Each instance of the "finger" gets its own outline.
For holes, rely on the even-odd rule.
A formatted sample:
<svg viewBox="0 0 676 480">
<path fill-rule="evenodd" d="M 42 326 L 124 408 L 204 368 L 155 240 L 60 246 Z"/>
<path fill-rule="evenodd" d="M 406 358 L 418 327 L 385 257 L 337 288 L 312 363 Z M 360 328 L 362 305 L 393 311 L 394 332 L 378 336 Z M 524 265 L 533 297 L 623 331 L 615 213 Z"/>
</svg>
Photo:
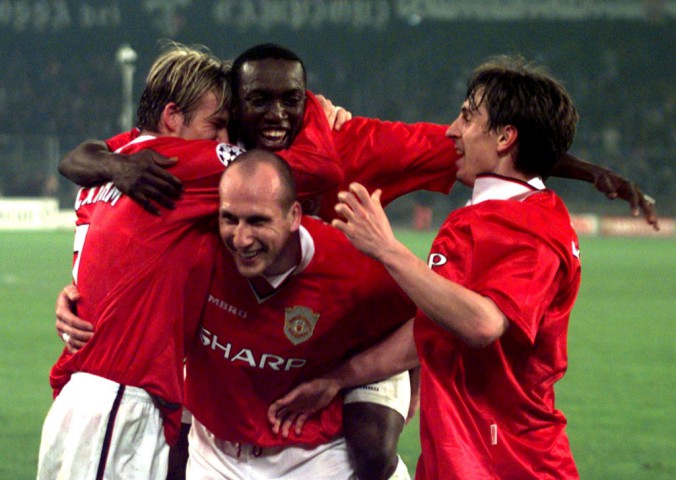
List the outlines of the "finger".
<svg viewBox="0 0 676 480">
<path fill-rule="evenodd" d="M 336 120 L 336 113 L 335 109 L 327 113 L 327 119 L 328 125 L 330 130 L 334 129 L 335 124 Z"/>
<path fill-rule="evenodd" d="M 68 316 L 70 326 L 73 330 L 70 334 L 80 338 L 85 337 L 90 338 L 94 331 L 93 324 L 71 313 Z"/>
<path fill-rule="evenodd" d="M 300 436 L 302 432 L 302 429 L 308 417 L 308 415 L 304 414 L 300 414 L 297 419 L 296 421 L 295 434 L 298 436 Z"/>
<path fill-rule="evenodd" d="M 142 193 L 149 200 L 169 209 L 175 209 L 175 193 L 170 194 L 172 195 L 167 195 L 165 190 L 156 187 L 153 185 L 147 184 L 140 188 L 139 189 L 139 193 Z M 180 196 L 180 193 L 177 194 Z"/>
<path fill-rule="evenodd" d="M 346 222 L 343 221 L 338 219 L 334 219 L 333 221 L 332 219 L 331 225 L 339 230 L 344 233 L 347 233 L 348 226 Z"/>
<path fill-rule="evenodd" d="M 60 319 L 57 319 L 56 328 L 57 333 L 64 342 L 81 347 L 86 343 L 91 340 L 94 334 L 92 325 L 79 319 L 70 313 L 71 320 L 68 320 L 72 323 L 79 323 L 83 328 L 79 328 L 76 326 L 72 326 Z"/>
<path fill-rule="evenodd" d="M 270 424 L 273 425 L 277 422 L 277 417 L 278 417 L 277 413 L 279 409 L 279 402 L 275 402 L 269 406 L 267 413 L 267 417 Z"/>
<path fill-rule="evenodd" d="M 176 157 L 165 157 L 158 154 L 159 155 L 153 156 L 153 162 L 157 165 L 163 168 L 168 168 L 173 166 L 177 164 L 178 162 L 178 158 Z"/>
<path fill-rule="evenodd" d="M 370 197 L 367 189 L 362 185 L 353 181 L 349 186 L 349 189 L 358 200 L 360 204 L 364 205 L 369 203 Z"/>
<path fill-rule="evenodd" d="M 169 195 L 176 199 L 180 198 L 183 189 L 183 185 L 180 179 L 162 168 L 155 165 L 152 165 L 143 177 L 143 181 L 148 184 L 150 184 L 163 191 L 167 195 Z"/>
<path fill-rule="evenodd" d="M 153 215 L 157 216 L 161 216 L 160 210 L 148 199 L 144 193 L 140 192 L 136 192 L 136 193 L 128 195 L 132 200 L 138 204 L 145 210 Z"/>
<path fill-rule="evenodd" d="M 350 207 L 345 203 L 338 203 L 334 208 L 337 214 L 341 217 L 347 220 L 349 220 L 352 214 L 352 211 Z M 346 222 L 341 222 L 344 223 Z M 333 225 L 336 226 L 338 225 Z"/>
<path fill-rule="evenodd" d="M 278 435 L 280 431 L 281 424 L 281 420 L 276 418 L 272 424 L 272 430 L 275 435 Z"/>
<path fill-rule="evenodd" d="M 71 335 L 75 335 L 79 338 L 88 339 L 94 330 L 93 325 L 89 322 L 80 318 L 70 309 L 75 307 L 69 303 L 57 303 L 56 318 L 56 328 L 60 333 L 65 332 Z"/>
<path fill-rule="evenodd" d="M 338 194 L 338 199 L 342 205 L 346 206 L 349 210 L 346 215 L 344 215 L 346 219 L 351 220 L 355 212 L 359 211 L 361 209 L 362 203 L 352 190 L 354 185 L 351 183 L 349 192 L 343 191 Z"/>
<path fill-rule="evenodd" d="M 78 351 L 82 348 L 83 348 L 86 343 L 79 340 L 74 337 L 71 337 L 69 341 L 70 342 L 65 343 L 67 348 L 70 353 L 75 353 Z"/>
<path fill-rule="evenodd" d="M 283 421 L 282 428 L 282 437 L 286 440 L 289 436 L 289 434 L 293 425 L 295 417 L 295 415 L 290 415 Z"/>
<path fill-rule="evenodd" d="M 352 119 L 352 113 L 348 111 L 341 107 L 337 111 L 336 118 L 333 129 L 339 131 L 346 122 Z"/>
<path fill-rule="evenodd" d="M 78 351 L 83 346 L 82 342 L 76 340 L 68 333 L 64 331 L 60 332 L 56 331 L 61 339 L 64 343 L 66 348 L 70 353 L 74 353 Z"/>
<path fill-rule="evenodd" d="M 382 208 L 381 202 L 382 190 L 378 189 L 371 195 L 371 199 L 374 204 L 381 208 Z"/>
<path fill-rule="evenodd" d="M 651 197 L 647 195 L 643 194 L 640 201 L 640 207 L 644 217 L 649 225 L 652 225 L 655 231 L 660 231 L 657 214 L 655 206 L 655 200 Z"/>
<path fill-rule="evenodd" d="M 76 286 L 72 284 L 70 284 L 63 288 L 62 293 L 63 294 L 72 302 L 77 302 L 80 298 L 80 294 Z"/>
<path fill-rule="evenodd" d="M 70 343 L 76 345 L 82 346 L 89 341 L 93 337 L 94 333 L 89 331 L 85 331 L 77 329 L 70 329 Z"/>
<path fill-rule="evenodd" d="M 637 186 L 633 184 L 630 184 L 629 189 L 627 201 L 629 202 L 632 215 L 636 217 L 640 215 L 640 203 L 643 196 Z"/>
</svg>

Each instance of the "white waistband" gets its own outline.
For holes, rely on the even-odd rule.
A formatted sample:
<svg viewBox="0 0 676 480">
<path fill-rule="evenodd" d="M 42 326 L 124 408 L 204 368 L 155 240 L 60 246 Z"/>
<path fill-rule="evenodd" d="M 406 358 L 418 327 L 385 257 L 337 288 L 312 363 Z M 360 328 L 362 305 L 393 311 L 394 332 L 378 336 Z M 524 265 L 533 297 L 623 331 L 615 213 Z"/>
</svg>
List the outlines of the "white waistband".
<svg viewBox="0 0 676 480">
<path fill-rule="evenodd" d="M 116 394 L 120 387 L 120 384 L 109 379 L 83 372 L 76 372 L 71 377 L 69 382 L 73 382 L 73 385 L 81 385 L 86 386 L 91 393 L 99 392 L 103 395 L 107 395 Z M 123 398 L 132 398 L 137 401 L 153 404 L 153 400 L 150 394 L 142 388 L 125 385 Z"/>
</svg>

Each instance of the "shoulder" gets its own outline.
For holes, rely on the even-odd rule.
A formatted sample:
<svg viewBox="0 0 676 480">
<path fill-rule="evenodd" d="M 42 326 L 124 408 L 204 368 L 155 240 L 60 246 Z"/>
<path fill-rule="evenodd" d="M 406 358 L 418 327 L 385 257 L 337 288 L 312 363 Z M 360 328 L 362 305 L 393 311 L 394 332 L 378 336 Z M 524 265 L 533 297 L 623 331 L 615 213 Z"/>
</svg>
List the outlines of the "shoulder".
<svg viewBox="0 0 676 480">
<path fill-rule="evenodd" d="M 315 255 L 312 263 L 326 265 L 337 271 L 347 268 L 349 270 L 353 269 L 354 265 L 358 263 L 366 268 L 369 264 L 380 265 L 376 261 L 360 252 L 347 238 L 344 234 L 334 227 L 320 219 L 304 215 L 302 224 L 307 230 L 313 239 L 315 246 Z"/>
</svg>

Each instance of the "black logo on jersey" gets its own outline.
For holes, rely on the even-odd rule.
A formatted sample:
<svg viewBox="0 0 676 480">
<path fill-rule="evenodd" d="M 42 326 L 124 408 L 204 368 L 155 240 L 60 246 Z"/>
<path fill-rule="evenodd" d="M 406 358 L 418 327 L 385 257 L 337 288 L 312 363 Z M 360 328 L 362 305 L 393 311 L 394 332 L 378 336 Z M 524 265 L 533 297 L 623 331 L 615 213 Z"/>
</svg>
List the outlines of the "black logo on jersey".
<svg viewBox="0 0 676 480">
<path fill-rule="evenodd" d="M 216 147 L 218 158 L 226 168 L 240 155 L 245 151 L 239 147 L 225 143 L 221 143 Z"/>
</svg>

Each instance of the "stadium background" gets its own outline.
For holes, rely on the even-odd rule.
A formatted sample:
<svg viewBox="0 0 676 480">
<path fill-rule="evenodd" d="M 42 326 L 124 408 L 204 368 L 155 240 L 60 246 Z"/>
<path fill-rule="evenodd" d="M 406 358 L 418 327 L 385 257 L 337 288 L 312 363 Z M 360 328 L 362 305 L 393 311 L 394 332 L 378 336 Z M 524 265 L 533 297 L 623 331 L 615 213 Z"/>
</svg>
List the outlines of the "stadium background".
<svg viewBox="0 0 676 480">
<path fill-rule="evenodd" d="M 188 44 L 205 44 L 219 57 L 232 58 L 249 46 L 268 41 L 284 44 L 298 53 L 307 64 L 309 88 L 360 115 L 392 120 L 449 122 L 456 116 L 470 69 L 491 54 L 518 53 L 542 63 L 566 83 L 582 116 L 572 153 L 610 167 L 634 181 L 657 200 L 660 216 L 666 220 L 676 214 L 674 175 L 676 89 L 675 84 L 676 2 L 664 0 L 187 0 L 0 0 L 0 203 L 20 197 L 55 198 L 60 209 L 70 209 L 76 190 L 55 171 L 61 155 L 86 138 L 106 138 L 128 126 L 129 99 L 135 107 L 148 68 L 159 51 L 158 39 L 168 38 Z M 571 371 L 562 388 L 572 426 L 573 448 L 586 478 L 674 478 L 676 466 L 667 453 L 674 450 L 673 430 L 675 419 L 673 325 L 676 285 L 673 222 L 665 221 L 661 239 L 582 239 L 589 247 L 587 283 L 581 295 L 578 324 L 571 332 Z M 0 435 L 0 478 L 32 478 L 39 427 L 49 402 L 45 371 L 58 353 L 51 322 L 54 296 L 68 279 L 68 256 L 55 253 L 68 248 L 69 232 L 0 232 L 0 419 L 6 428 Z M 460 206 L 469 192 L 460 186 L 449 197 L 416 192 L 389 207 L 390 216 L 402 227 L 411 226 L 412 214 L 422 205 L 432 211 L 432 229 L 452 207 Z M 553 180 L 548 184 L 559 192 L 575 214 L 625 216 L 629 211 L 625 203 L 606 201 L 589 186 Z M 117 52 L 127 43 L 136 53 L 135 73 L 127 96 Z M 405 447 L 415 459 L 415 434 L 408 435 Z M 606 403 L 607 410 L 588 410 L 587 400 Z M 0 229 L 14 219 L 0 208 Z M 634 321 L 641 323 L 641 333 L 634 336 Z M 615 336 L 609 323 L 617 322 Z M 604 331 L 604 341 L 593 336 Z"/>
<path fill-rule="evenodd" d="M 676 213 L 674 158 L 676 105 L 674 46 L 676 42 L 676 2 L 659 0 L 612 0 L 588 2 L 576 0 L 313 0 L 154 0 L 132 1 L 0 0 L 0 160 L 2 164 L 0 191 L 7 195 L 57 194 L 62 206 L 70 207 L 74 189 L 54 173 L 60 155 L 86 138 L 106 138 L 121 130 L 120 115 L 124 107 L 121 69 L 115 54 L 125 42 L 137 53 L 131 103 L 136 104 L 149 66 L 159 51 L 157 39 L 169 38 L 188 44 L 203 43 L 221 57 L 232 58 L 249 46 L 266 41 L 282 43 L 300 54 L 309 71 L 309 87 L 360 115 L 396 120 L 448 123 L 455 117 L 463 97 L 466 78 L 471 68 L 491 54 L 518 53 L 547 65 L 568 86 L 582 116 L 572 152 L 579 156 L 610 167 L 635 181 L 658 200 L 662 216 Z M 556 182 L 551 185 L 563 194 L 572 211 L 626 214 L 625 206 L 603 201 L 587 186 Z M 419 194 L 411 198 L 435 208 L 437 222 L 448 209 L 448 198 Z M 463 201 L 467 192 L 459 188 L 452 201 Z"/>
</svg>

